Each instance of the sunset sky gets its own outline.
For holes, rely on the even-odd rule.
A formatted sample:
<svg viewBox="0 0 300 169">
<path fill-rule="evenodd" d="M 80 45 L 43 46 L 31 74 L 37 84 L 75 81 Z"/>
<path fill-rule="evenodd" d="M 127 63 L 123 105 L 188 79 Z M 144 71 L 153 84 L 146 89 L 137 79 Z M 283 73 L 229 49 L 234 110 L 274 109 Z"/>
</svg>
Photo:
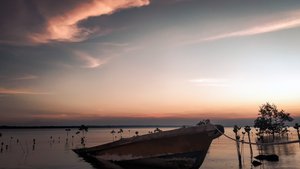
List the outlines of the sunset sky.
<svg viewBox="0 0 300 169">
<path fill-rule="evenodd" d="M 253 0 L 249 1 L 235 0 L 95 0 L 2 0 L 0 7 L 0 125 L 56 125 L 91 124 L 97 125 L 118 124 L 190 124 L 205 118 L 209 118 L 219 122 L 231 122 L 256 118 L 260 105 L 267 102 L 276 104 L 279 109 L 284 109 L 295 117 L 300 115 L 300 1 L 296 0 L 275 1 L 265 0 Z"/>
</svg>

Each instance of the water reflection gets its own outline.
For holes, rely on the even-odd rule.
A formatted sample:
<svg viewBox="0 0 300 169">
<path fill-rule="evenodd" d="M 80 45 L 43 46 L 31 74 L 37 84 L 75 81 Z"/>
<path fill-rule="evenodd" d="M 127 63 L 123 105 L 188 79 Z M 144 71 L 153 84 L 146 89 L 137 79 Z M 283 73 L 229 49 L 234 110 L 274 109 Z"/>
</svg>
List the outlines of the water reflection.
<svg viewBox="0 0 300 169">
<path fill-rule="evenodd" d="M 0 169 L 34 169 L 38 168 L 57 169 L 64 169 L 68 168 L 73 169 L 104 169 L 102 164 L 100 162 L 92 163 L 84 161 L 83 158 L 77 156 L 72 150 L 72 149 L 81 147 L 80 140 L 80 136 L 76 135 L 74 130 L 68 132 L 69 139 L 66 141 L 67 135 L 65 129 L 42 129 L 22 130 L 13 129 L 9 130 L 1 130 L 2 136 L 0 139 Z M 296 144 L 257 146 L 253 146 L 253 155 L 255 156 L 261 154 L 275 154 L 279 155 L 279 162 L 269 162 L 265 161 L 261 166 L 255 168 L 266 169 L 279 169 L 283 168 L 288 169 L 300 169 L 300 146 L 297 142 Z M 224 168 L 238 169 L 238 163 L 235 143 L 222 136 L 222 137 L 214 140 L 201 167 L 204 169 L 220 169 Z M 86 136 L 86 146 L 89 147 L 113 141 L 113 139 L 119 139 L 120 135 L 115 134 L 111 134 L 112 129 L 90 129 Z M 241 145 L 242 151 L 241 149 L 243 160 L 243 169 L 255 169 L 251 164 L 249 145 Z M 129 129 L 123 129 L 122 137 L 134 136 L 137 130 L 139 135 L 146 134 L 150 131 L 152 131 L 156 128 L 134 128 Z M 132 165 L 123 165 L 122 168 L 127 169 L 135 169 L 133 168 L 144 169 L 149 168 L 149 166 L 140 166 L 136 164 Z M 287 137 L 289 140 L 293 140 L 297 139 L 297 133 L 295 132 Z M 226 128 L 226 132 L 228 135 L 235 136 L 231 128 Z M 251 140 L 255 141 L 255 136 L 251 135 Z M 168 130 L 172 128 L 165 128 L 162 130 Z M 119 129 L 115 129 L 115 131 L 119 131 Z M 33 139 L 35 139 L 35 145 L 33 140 Z"/>
<path fill-rule="evenodd" d="M 291 144 L 287 144 L 273 145 L 257 146 L 257 148 L 260 152 L 262 154 L 276 154 L 280 156 L 284 156 L 295 155 L 298 150 L 299 152 L 299 143 L 293 143 Z M 277 137 L 275 141 L 278 142 L 285 142 L 290 141 L 296 139 L 292 137 L 282 136 L 284 137 Z M 265 142 L 271 142 L 271 139 L 267 139 L 269 140 Z"/>
<path fill-rule="evenodd" d="M 190 165 L 186 165 L 183 163 L 177 162 L 179 163 L 174 163 L 167 165 L 164 166 L 160 165 L 159 161 L 152 161 L 147 163 L 143 162 L 132 161 L 116 162 L 105 161 L 101 161 L 95 158 L 91 157 L 82 157 L 83 160 L 90 164 L 96 169 L 197 169 L 195 168 L 191 168 L 191 166 Z"/>
<path fill-rule="evenodd" d="M 68 140 L 66 140 L 64 148 L 64 151 L 67 152 L 72 148 L 73 144 L 73 143 L 70 145 Z"/>
</svg>

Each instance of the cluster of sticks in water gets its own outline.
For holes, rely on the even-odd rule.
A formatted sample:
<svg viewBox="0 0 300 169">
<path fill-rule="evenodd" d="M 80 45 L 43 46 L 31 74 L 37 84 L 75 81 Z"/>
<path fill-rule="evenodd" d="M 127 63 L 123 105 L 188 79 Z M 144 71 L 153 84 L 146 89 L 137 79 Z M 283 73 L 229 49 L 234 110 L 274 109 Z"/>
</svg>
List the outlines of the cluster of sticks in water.
<svg viewBox="0 0 300 169">
<path fill-rule="evenodd" d="M 13 142 L 14 142 L 20 146 L 23 153 L 28 153 L 28 143 L 26 139 L 23 143 L 25 143 L 25 149 L 20 139 L 19 138 L 15 138 L 11 136 L 9 140 L 8 140 L 6 144 L 4 141 L 1 141 L 2 136 L 2 133 L 0 133 L 0 142 L 1 142 L 0 153 L 2 153 L 4 151 L 8 151 L 12 146 Z M 81 140 L 80 142 L 84 147 L 85 143 L 85 132 L 89 131 L 87 130 L 89 129 L 85 126 L 83 124 L 75 134 L 76 135 L 80 134 L 81 131 L 82 133 L 82 135 L 80 139 Z M 61 139 L 60 135 L 55 141 L 55 137 L 51 136 L 50 135 L 48 143 L 49 143 L 51 147 L 53 143 L 61 143 Z M 69 143 L 69 132 L 72 130 L 69 128 L 65 129 L 65 130 L 67 134 L 66 135 L 65 144 L 68 145 Z M 32 151 L 34 151 L 36 146 L 37 140 L 34 138 L 32 138 L 32 143 L 31 141 L 32 147 Z M 74 144 L 74 134 L 73 136 L 72 134 L 71 139 L 72 147 Z"/>
<path fill-rule="evenodd" d="M 115 133 L 119 134 L 120 137 L 118 138 L 122 139 L 123 137 L 124 130 L 123 129 L 119 129 L 118 131 L 113 130 L 110 132 L 113 136 L 113 140 L 114 142 L 116 138 L 117 140 L 118 136 L 114 134 L 117 134 Z M 158 128 L 157 128 L 155 129 L 153 130 L 155 131 L 148 131 L 149 134 L 160 132 L 162 132 L 162 130 Z M 132 136 L 138 136 L 139 134 L 139 132 L 137 131 L 133 132 L 136 134 Z M 129 136 L 131 136 L 131 131 L 132 130 L 128 129 Z"/>
<path fill-rule="evenodd" d="M 13 143 L 15 143 L 20 146 L 21 149 L 23 153 L 28 153 L 28 140 L 23 141 L 24 144 L 25 142 L 25 145 L 23 145 L 21 140 L 17 138 L 11 137 L 10 137 L 9 141 L 6 142 L 6 143 L 3 141 L 1 141 L 0 153 L 7 151 L 11 148 L 12 148 Z M 37 140 L 34 138 L 33 138 L 31 143 L 32 147 L 32 151 L 34 151 L 36 147 Z M 48 143 L 51 145 L 55 143 L 55 138 L 52 136 L 50 136 Z M 57 138 L 57 143 L 59 143 L 61 142 L 60 137 Z M 68 136 L 66 139 L 66 144 L 68 144 Z M 72 136 L 72 146 L 73 144 L 73 140 L 74 136 Z M 0 132 L 0 137 L 1 139 L 2 135 Z"/>
<path fill-rule="evenodd" d="M 68 128 L 65 129 L 66 133 L 65 143 L 67 146 L 70 142 L 71 140 L 72 147 L 74 144 L 74 140 L 75 136 L 78 136 L 80 137 L 80 143 L 83 147 L 85 146 L 86 142 L 86 134 L 88 131 L 88 127 L 84 125 L 83 125 L 79 127 L 79 128 L 75 133 L 74 135 L 71 135 L 71 139 L 70 141 L 69 139 L 71 130 L 72 129 Z M 1 141 L 2 136 L 2 133 L 0 133 L 0 142 L 1 142 L 0 153 L 7 151 L 11 148 L 13 142 L 14 142 L 20 146 L 22 151 L 25 153 L 28 152 L 28 145 L 27 141 L 24 141 L 26 147 L 24 149 L 24 147 L 21 141 L 17 138 L 15 138 L 11 136 L 9 140 L 5 143 L 4 141 Z M 114 134 L 119 134 L 119 138 L 120 139 L 124 138 L 123 137 L 124 130 L 123 129 L 119 129 L 118 131 L 113 130 L 110 132 L 113 136 L 113 141 L 115 141 L 118 137 L 118 136 Z M 60 135 L 56 140 L 56 138 L 50 135 L 48 143 L 51 145 L 55 143 L 62 143 Z M 34 138 L 32 138 L 32 142 L 31 143 L 32 147 L 32 151 L 34 151 L 36 147 L 37 140 Z M 162 132 L 162 130 L 158 128 L 157 127 L 154 131 L 150 131 L 148 132 L 149 134 L 158 132 Z M 140 132 L 136 131 L 135 131 L 133 136 L 138 136 Z M 129 135 L 130 137 L 131 130 L 128 130 Z M 81 136 L 78 135 L 80 135 L 80 133 L 82 133 Z"/>
<path fill-rule="evenodd" d="M 7 150 L 12 147 L 12 142 L 15 140 L 16 143 L 19 144 L 23 152 L 25 153 L 25 150 L 21 142 L 18 138 L 14 139 L 14 137 L 10 137 L 9 142 L 9 144 L 5 143 L 6 142 L 1 141 L 1 145 L 0 152 L 1 154 L 4 150 L 8 151 Z M 34 152 L 36 144 L 36 140 L 34 137 L 32 140 L 32 149 Z M 26 147 L 28 147 L 27 141 L 26 143 L 25 141 Z M 2 133 L 0 133 L 0 138 L 2 137 Z"/>
</svg>

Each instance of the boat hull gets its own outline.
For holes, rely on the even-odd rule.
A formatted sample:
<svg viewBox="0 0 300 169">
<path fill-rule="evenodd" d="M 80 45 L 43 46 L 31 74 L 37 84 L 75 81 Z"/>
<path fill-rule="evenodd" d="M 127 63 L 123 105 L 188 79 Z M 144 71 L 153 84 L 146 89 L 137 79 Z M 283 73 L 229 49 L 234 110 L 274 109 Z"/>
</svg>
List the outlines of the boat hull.
<svg viewBox="0 0 300 169">
<path fill-rule="evenodd" d="M 203 162 L 206 155 L 206 151 L 195 151 L 197 152 L 180 153 L 176 154 L 172 154 L 163 156 L 148 158 L 133 160 L 128 160 L 117 162 L 116 163 L 121 166 L 125 168 L 136 169 L 142 169 L 140 168 L 147 169 L 194 169 L 198 169 L 201 165 Z"/>
<path fill-rule="evenodd" d="M 103 163 L 112 162 L 121 166 L 130 166 L 130 168 L 139 166 L 157 168 L 199 168 L 201 165 L 205 157 L 209 147 L 213 139 L 218 137 L 221 135 L 218 130 L 225 131 L 222 126 L 207 125 L 203 126 L 184 128 L 168 131 L 125 139 L 122 139 L 118 141 L 102 145 L 89 148 L 77 149 L 73 151 L 86 158 L 90 158 Z M 216 128 L 219 128 L 217 131 Z"/>
</svg>

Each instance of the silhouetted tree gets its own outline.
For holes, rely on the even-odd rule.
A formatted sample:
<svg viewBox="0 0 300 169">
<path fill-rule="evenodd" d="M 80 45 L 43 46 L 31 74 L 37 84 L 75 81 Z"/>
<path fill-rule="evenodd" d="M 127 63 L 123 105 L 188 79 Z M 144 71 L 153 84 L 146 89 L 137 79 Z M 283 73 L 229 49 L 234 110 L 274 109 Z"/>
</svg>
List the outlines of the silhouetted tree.
<svg viewBox="0 0 300 169">
<path fill-rule="evenodd" d="M 254 127 L 259 128 L 259 132 L 260 134 L 271 133 L 273 136 L 273 140 L 275 137 L 275 133 L 282 133 L 283 129 L 287 127 L 289 127 L 284 123 L 293 121 L 293 119 L 290 115 L 290 114 L 285 112 L 284 110 L 280 110 L 280 112 L 277 108 L 276 105 L 267 103 L 261 106 L 259 110 L 259 115 L 254 122 Z"/>
</svg>

